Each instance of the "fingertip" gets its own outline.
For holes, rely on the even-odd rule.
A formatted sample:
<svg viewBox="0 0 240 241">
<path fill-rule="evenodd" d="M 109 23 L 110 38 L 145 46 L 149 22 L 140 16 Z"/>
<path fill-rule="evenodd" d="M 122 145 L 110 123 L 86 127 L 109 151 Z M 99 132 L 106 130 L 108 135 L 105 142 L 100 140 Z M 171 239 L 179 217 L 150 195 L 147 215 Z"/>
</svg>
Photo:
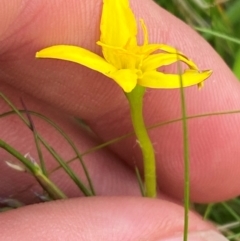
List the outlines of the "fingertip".
<svg viewBox="0 0 240 241">
<path fill-rule="evenodd" d="M 50 240 L 114 240 L 118 241 L 127 240 L 162 240 L 178 236 L 183 233 L 183 211 L 182 207 L 172 203 L 155 199 L 141 198 L 128 198 L 112 197 L 110 198 L 96 197 L 90 198 L 73 199 L 69 200 L 53 202 L 30 206 L 11 211 L 1 214 L 0 219 L 2 233 L 1 234 L 2 240 L 43 240 L 43 238 Z M 190 213 L 190 223 L 189 232 L 199 232 L 205 230 L 214 230 L 213 226 L 203 221 L 196 214 Z"/>
</svg>

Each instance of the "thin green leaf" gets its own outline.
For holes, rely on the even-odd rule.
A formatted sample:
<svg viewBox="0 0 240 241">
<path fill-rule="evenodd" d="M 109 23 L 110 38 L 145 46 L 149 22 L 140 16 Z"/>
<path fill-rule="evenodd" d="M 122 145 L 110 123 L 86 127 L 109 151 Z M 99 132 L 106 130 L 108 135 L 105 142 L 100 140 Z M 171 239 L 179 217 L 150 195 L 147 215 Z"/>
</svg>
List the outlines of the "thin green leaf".
<svg viewBox="0 0 240 241">
<path fill-rule="evenodd" d="M 143 184 L 142 178 L 140 174 L 139 170 L 137 166 L 135 166 L 135 171 L 137 178 L 137 179 L 139 186 L 141 194 L 143 197 L 146 196 L 145 193 L 144 182 Z"/>
<path fill-rule="evenodd" d="M 225 34 L 223 34 L 219 32 L 214 31 L 210 29 L 195 27 L 196 30 L 200 32 L 210 34 L 217 37 L 224 39 L 228 41 L 234 42 L 235 43 L 240 44 L 240 40 L 234 37 L 231 37 Z"/>
<path fill-rule="evenodd" d="M 238 221 L 240 221 L 240 216 L 236 213 L 238 212 L 235 212 L 233 208 L 229 205 L 228 204 L 227 202 L 222 202 L 221 205 L 223 205 L 232 216 Z"/>
<path fill-rule="evenodd" d="M 88 196 L 95 195 L 95 192 L 89 175 L 86 167 L 83 161 L 82 160 L 81 156 L 78 151 L 73 142 L 61 129 L 61 128 L 57 126 L 54 122 L 50 121 L 48 118 L 44 117 L 48 122 L 49 123 L 50 123 L 63 135 L 73 148 L 75 151 L 83 167 L 85 173 L 89 182 L 91 191 L 88 190 L 88 189 L 79 178 L 77 178 L 73 171 L 71 169 L 67 164 L 67 167 L 68 173 L 71 173 L 71 178 L 84 194 Z M 32 127 L 31 123 L 23 117 L 22 112 L 26 112 L 18 110 L 4 94 L 0 92 L 0 97 L 2 97 L 7 104 L 12 108 L 14 113 L 16 113 L 23 122 L 31 129 Z M 52 156 L 56 158 L 57 162 L 63 167 L 62 159 L 55 151 L 54 154 L 52 149 L 40 134 L 37 134 L 37 136 L 42 143 L 46 148 L 52 155 Z M 7 116 L 6 112 L 4 115 L 0 115 L 0 117 L 2 117 Z M 35 113 L 36 115 L 35 111 L 30 113 Z M 39 116 L 43 117 L 43 116 L 39 114 Z M 8 114 L 10 113 L 9 111 Z"/>
<path fill-rule="evenodd" d="M 215 203 L 210 203 L 209 205 L 208 203 L 206 210 L 205 210 L 203 218 L 206 220 L 209 216 L 213 208 L 214 204 Z"/>
<path fill-rule="evenodd" d="M 43 189 L 47 191 L 49 195 L 50 196 L 54 199 L 64 199 L 68 197 L 53 183 L 53 182 L 44 175 L 40 168 L 37 164 L 32 162 L 25 157 L 8 144 L 2 140 L 0 138 L 0 148 L 2 148 L 15 157 L 23 164 L 36 179 L 38 182 L 43 188 Z"/>
<path fill-rule="evenodd" d="M 40 164 L 42 171 L 45 176 L 48 176 L 42 152 L 41 147 L 39 142 L 39 138 L 36 130 L 35 125 L 29 112 L 27 108 L 25 103 L 24 102 L 22 98 L 21 101 L 21 102 L 25 111 L 26 115 L 27 118 L 29 123 L 29 127 L 31 130 L 33 134 L 37 151 Z"/>
<path fill-rule="evenodd" d="M 183 84 L 180 66 L 178 63 L 179 78 L 181 85 L 180 92 L 181 102 L 182 122 L 183 137 L 184 159 L 184 235 L 183 240 L 186 241 L 188 240 L 189 217 L 190 197 L 190 178 L 189 155 L 189 151 L 188 136 L 187 115 L 185 99 Z"/>
</svg>

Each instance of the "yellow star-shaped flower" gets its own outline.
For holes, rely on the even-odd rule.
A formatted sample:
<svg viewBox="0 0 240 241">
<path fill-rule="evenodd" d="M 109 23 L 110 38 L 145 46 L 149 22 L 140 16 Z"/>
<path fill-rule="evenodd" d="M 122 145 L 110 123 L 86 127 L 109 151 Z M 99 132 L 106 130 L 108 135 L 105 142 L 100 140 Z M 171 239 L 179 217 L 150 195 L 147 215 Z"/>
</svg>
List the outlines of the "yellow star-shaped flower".
<svg viewBox="0 0 240 241">
<path fill-rule="evenodd" d="M 129 5 L 129 0 L 103 0 L 103 7 L 100 27 L 101 33 L 100 40 L 96 43 L 102 47 L 103 57 L 96 54 L 86 49 L 77 46 L 65 45 L 58 45 L 49 47 L 37 52 L 36 57 L 41 58 L 52 58 L 70 61 L 80 64 L 99 72 L 114 80 L 125 92 L 130 92 L 135 88 L 137 84 L 145 87 L 154 88 L 161 88 L 166 89 L 181 88 L 181 81 L 183 87 L 195 85 L 201 86 L 204 80 L 208 78 L 212 72 L 211 70 L 199 71 L 195 63 L 174 48 L 163 44 L 149 44 L 147 29 L 142 18 L 140 21 L 144 35 L 144 41 L 143 45 L 138 45 L 137 40 L 137 26 L 135 17 Z M 178 61 L 186 63 L 189 67 L 182 75 L 180 82 L 179 74 L 166 74 L 158 71 L 158 67 L 169 65 Z"/>
</svg>

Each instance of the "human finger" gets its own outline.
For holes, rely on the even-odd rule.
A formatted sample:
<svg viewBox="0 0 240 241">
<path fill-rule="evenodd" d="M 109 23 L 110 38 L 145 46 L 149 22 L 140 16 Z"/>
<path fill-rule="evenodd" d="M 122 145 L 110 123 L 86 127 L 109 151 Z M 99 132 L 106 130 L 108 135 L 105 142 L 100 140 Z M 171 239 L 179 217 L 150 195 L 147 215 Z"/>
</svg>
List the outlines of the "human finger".
<svg viewBox="0 0 240 241">
<path fill-rule="evenodd" d="M 90 241 L 101 240 L 112 240 L 116 241 L 125 240 L 133 241 L 138 240 L 148 240 L 175 241 L 182 240 L 183 226 L 183 208 L 170 202 L 154 199 L 142 198 L 112 197 L 108 198 L 98 197 L 93 198 L 84 198 L 67 200 L 29 206 L 12 211 L 7 212 L 0 214 L 0 221 L 2 233 L 0 239 L 5 240 L 57 240 L 86 240 Z M 223 241 L 228 240 L 216 232 L 218 231 L 210 224 L 205 222 L 196 214 L 190 213 L 189 237 L 188 241 Z"/>
<path fill-rule="evenodd" d="M 131 125 L 128 106 L 122 91 L 110 80 L 81 66 L 60 61 L 46 60 L 33 61 L 33 56 L 38 49 L 54 44 L 70 44 L 79 45 L 100 54 L 100 49 L 95 44 L 99 37 L 99 20 L 101 12 L 101 2 L 91 1 L 79 3 L 73 0 L 56 4 L 54 1 L 31 3 L 27 6 L 22 5 L 22 13 L 18 8 L 20 1 L 15 0 L 15 7 L 7 9 L 11 13 L 3 25 L 2 44 L 2 80 L 39 98 L 67 112 L 86 119 L 102 140 L 109 140 L 131 130 Z M 188 108 L 188 115 L 203 113 L 237 109 L 239 105 L 239 86 L 236 79 L 228 68 L 210 46 L 192 30 L 180 21 L 150 1 L 131 1 L 135 15 L 144 18 L 149 29 L 150 41 L 170 44 L 179 49 L 196 62 L 201 70 L 211 68 L 215 72 L 210 79 L 206 81 L 205 87 L 200 92 L 195 88 L 190 88 L 185 91 Z M 211 202 L 226 199 L 239 194 L 239 186 L 235 181 L 238 174 L 238 161 L 239 151 L 238 144 L 239 115 L 231 115 L 189 120 L 189 138 L 191 145 L 190 155 L 191 163 L 191 199 L 200 202 Z M 183 159 L 181 123 L 177 123 L 156 129 L 150 134 L 155 146 L 157 161 L 157 169 L 160 188 L 165 192 L 175 197 L 182 198 L 183 188 Z M 152 90 L 147 93 L 145 100 L 145 115 L 147 124 L 173 119 L 181 117 L 179 91 L 159 90 Z M 120 157 L 131 165 L 138 164 L 141 169 L 141 158 L 139 150 L 135 147 L 135 140 L 133 138 L 111 147 Z M 10 4 L 5 2 L 6 10 Z M 63 26 L 66 26 L 64 34 L 62 32 Z M 128 154 L 132 153 L 131 159 Z M 225 180 L 224 184 L 220 180 Z M 5 17 L 4 13 L 0 16 Z"/>
</svg>

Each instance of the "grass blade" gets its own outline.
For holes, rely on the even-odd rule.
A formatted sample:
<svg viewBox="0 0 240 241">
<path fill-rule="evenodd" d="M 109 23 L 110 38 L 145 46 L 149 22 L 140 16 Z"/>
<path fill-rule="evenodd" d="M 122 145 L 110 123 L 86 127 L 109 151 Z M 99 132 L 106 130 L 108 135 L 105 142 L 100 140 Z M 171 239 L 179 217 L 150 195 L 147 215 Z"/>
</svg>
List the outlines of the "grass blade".
<svg viewBox="0 0 240 241">
<path fill-rule="evenodd" d="M 180 66 L 179 62 L 178 65 L 179 77 L 181 85 L 180 92 L 181 102 L 182 122 L 183 137 L 184 159 L 184 233 L 183 240 L 186 241 L 188 240 L 188 236 L 189 218 L 190 195 L 190 175 L 189 168 L 190 170 L 189 163 L 189 150 L 188 137 L 187 116 L 186 106 L 185 99 L 183 84 Z"/>
<path fill-rule="evenodd" d="M 33 134 L 36 147 L 41 168 L 44 175 L 47 176 L 47 172 L 45 164 L 43 157 L 43 156 L 39 141 L 38 134 L 37 134 L 35 126 L 31 116 L 22 98 L 21 97 L 21 102 L 25 111 L 26 115 L 27 118 L 29 123 L 29 127 Z"/>
<path fill-rule="evenodd" d="M 17 151 L 12 147 L 2 140 L 0 138 L 0 148 L 2 148 L 12 155 L 13 156 L 17 158 L 27 169 L 35 178 L 38 182 L 49 195 L 51 197 L 54 199 L 66 199 L 67 197 L 49 178 L 44 175 L 41 169 L 37 164 L 32 162 L 25 157 Z"/>
<path fill-rule="evenodd" d="M 95 195 L 95 192 L 89 174 L 85 165 L 83 161 L 82 160 L 81 156 L 78 151 L 73 142 L 57 125 L 48 119 L 48 122 L 52 124 L 66 139 L 68 141 L 75 151 L 82 165 L 84 171 L 88 180 L 90 187 L 90 192 L 88 189 L 83 183 L 76 175 L 67 164 L 65 166 L 63 162 L 63 160 L 48 144 L 41 135 L 36 133 L 38 138 L 46 148 L 63 168 L 69 174 L 71 178 L 80 189 L 86 196 L 90 196 Z M 33 128 L 31 124 L 28 120 L 26 120 L 22 114 L 24 112 L 25 114 L 25 110 L 23 111 L 18 110 L 11 102 L 7 97 L 0 92 L 0 97 L 2 97 L 7 104 L 13 109 L 13 113 L 17 114 L 22 121 L 32 130 Z M 0 117 L 7 116 L 6 112 L 4 115 L 0 115 Z M 7 113 L 10 114 L 10 112 Z M 47 119 L 46 116 L 45 119 Z M 35 112 L 30 112 L 33 113 Z"/>
<path fill-rule="evenodd" d="M 210 34 L 216 37 L 221 38 L 234 43 L 239 44 L 240 44 L 240 40 L 234 37 L 231 37 L 225 34 L 223 34 L 219 32 L 209 29 L 203 28 L 195 27 L 196 30 L 200 32 Z"/>
</svg>

